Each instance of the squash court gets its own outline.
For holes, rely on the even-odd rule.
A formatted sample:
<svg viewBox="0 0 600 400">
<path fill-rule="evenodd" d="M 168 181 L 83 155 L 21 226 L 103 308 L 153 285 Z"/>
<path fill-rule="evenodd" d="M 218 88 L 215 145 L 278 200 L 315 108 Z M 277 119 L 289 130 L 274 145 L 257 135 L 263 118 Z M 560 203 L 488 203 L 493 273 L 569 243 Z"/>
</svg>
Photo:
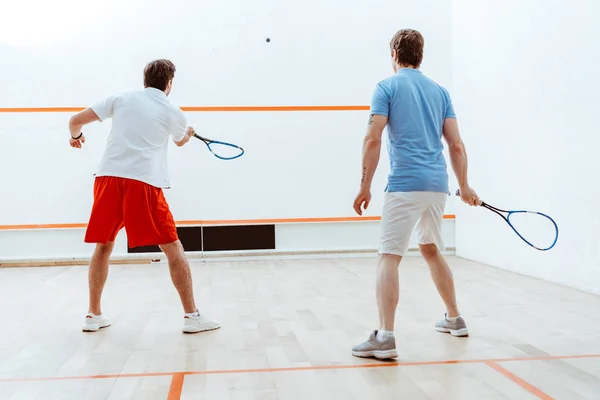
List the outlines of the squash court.
<svg viewBox="0 0 600 400">
<path fill-rule="evenodd" d="M 147 1 L 84 3 L 69 0 L 37 1 L 0 5 L 0 400 L 357 399 L 463 400 L 496 399 L 600 399 L 600 260 L 598 253 L 597 173 L 600 169 L 597 128 L 600 52 L 598 45 L 600 3 L 590 0 L 572 2 L 459 0 L 345 2 L 340 0 L 290 2 L 261 0 Z"/>
</svg>

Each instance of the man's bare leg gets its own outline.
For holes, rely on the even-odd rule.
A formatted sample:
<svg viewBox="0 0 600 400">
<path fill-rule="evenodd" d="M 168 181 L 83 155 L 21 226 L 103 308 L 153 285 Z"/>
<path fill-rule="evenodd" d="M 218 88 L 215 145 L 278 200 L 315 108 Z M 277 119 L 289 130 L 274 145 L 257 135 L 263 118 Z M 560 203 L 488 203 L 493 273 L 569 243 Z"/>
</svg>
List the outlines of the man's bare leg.
<svg viewBox="0 0 600 400">
<path fill-rule="evenodd" d="M 453 275 L 445 259 L 435 244 L 428 244 L 424 245 L 420 245 L 420 251 L 429 266 L 433 280 L 440 295 L 446 306 L 447 311 L 446 317 L 435 325 L 435 329 L 440 332 L 449 333 L 453 336 L 461 337 L 469 335 L 465 320 L 460 315 L 457 305 Z"/>
<path fill-rule="evenodd" d="M 379 316 L 379 329 L 372 332 L 368 340 L 352 347 L 352 355 L 359 357 L 375 357 L 380 359 L 397 358 L 397 353 L 394 335 L 393 331 L 394 327 L 395 314 L 399 298 L 399 281 L 398 268 L 402 258 L 401 256 L 389 254 L 380 254 L 376 275 L 376 294 Z"/>
<path fill-rule="evenodd" d="M 167 257 L 168 261 L 171 278 L 175 287 L 179 294 L 185 313 L 188 314 L 195 313 L 197 310 L 194 300 L 192 278 L 191 271 L 181 243 L 178 239 L 177 241 L 167 244 L 161 245 L 160 247 Z"/>
<path fill-rule="evenodd" d="M 212 330 L 220 328 L 220 323 L 210 319 L 199 313 L 194 300 L 192 277 L 191 271 L 181 242 L 178 240 L 172 243 L 159 246 L 166 255 L 168 259 L 170 272 L 173 283 L 179 294 L 185 313 L 183 331 L 185 333 L 195 333 Z"/>
<path fill-rule="evenodd" d="M 114 247 L 114 242 L 109 242 L 106 244 L 97 244 L 89 266 L 88 276 L 89 286 L 89 308 L 82 329 L 85 332 L 95 332 L 112 324 L 106 317 L 102 315 L 101 304 L 102 293 L 107 279 L 110 256 Z"/>
<path fill-rule="evenodd" d="M 89 266 L 88 276 L 89 286 L 89 307 L 88 312 L 97 315 L 101 315 L 101 298 L 108 274 L 109 262 L 110 256 L 114 247 L 114 242 L 109 242 L 106 244 L 97 244 Z"/>
<path fill-rule="evenodd" d="M 379 262 L 377 270 L 376 283 L 376 294 L 379 313 L 379 329 L 384 331 L 393 332 L 394 328 L 395 313 L 399 299 L 399 281 L 398 268 L 402 258 L 401 256 L 386 254 L 382 254 L 379 258 Z"/>
<path fill-rule="evenodd" d="M 455 317 L 459 316 L 456 298 L 453 275 L 451 270 L 442 254 L 439 251 L 435 244 L 428 244 L 424 245 L 420 245 L 420 252 L 429 266 L 432 278 L 439 293 L 446 306 L 448 317 Z"/>
</svg>

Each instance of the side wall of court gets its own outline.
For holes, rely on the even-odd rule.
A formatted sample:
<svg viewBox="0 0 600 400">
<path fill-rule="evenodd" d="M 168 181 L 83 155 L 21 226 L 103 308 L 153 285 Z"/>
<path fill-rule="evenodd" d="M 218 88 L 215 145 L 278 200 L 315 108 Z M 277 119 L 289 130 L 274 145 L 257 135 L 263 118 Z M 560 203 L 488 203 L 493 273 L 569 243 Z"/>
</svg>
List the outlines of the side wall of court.
<svg viewBox="0 0 600 400">
<path fill-rule="evenodd" d="M 598 94 L 600 90 L 600 49 L 596 44 L 600 31 L 597 21 L 600 14 L 600 3 L 593 0 L 576 0 L 567 4 L 558 0 L 504 1 L 453 0 L 453 82 L 456 107 L 464 111 L 459 120 L 469 155 L 469 173 L 472 185 L 484 201 L 505 209 L 527 209 L 546 212 L 558 222 L 560 232 L 556 247 L 548 252 L 539 252 L 524 244 L 499 217 L 483 209 L 472 209 L 462 205 L 457 206 L 456 242 L 458 255 L 514 271 L 600 294 L 600 260 L 599 251 L 598 172 L 600 168 L 598 125 Z"/>
<path fill-rule="evenodd" d="M 82 240 L 92 201 L 93 176 L 107 140 L 111 122 L 97 123 L 85 128 L 87 141 L 82 151 L 69 148 L 67 122 L 73 111 L 47 110 L 51 107 L 84 107 L 114 92 L 142 88 L 142 68 L 149 59 L 170 58 L 178 65 L 171 100 L 194 111 L 185 111 L 189 121 L 201 135 L 238 143 L 247 153 L 231 163 L 214 158 L 200 141 L 169 149 L 171 186 L 166 195 L 191 251 L 264 250 L 268 251 L 371 250 L 377 247 L 378 223 L 388 166 L 384 149 L 373 187 L 373 200 L 364 220 L 357 220 L 351 206 L 360 180 L 361 149 L 372 91 L 378 81 L 392 74 L 388 41 L 398 28 L 415 27 L 426 37 L 426 55 L 422 70 L 452 91 L 451 7 L 448 1 L 376 1 L 350 6 L 339 0 L 291 2 L 230 0 L 193 2 L 180 0 L 169 3 L 154 1 L 104 2 L 98 6 L 61 0 L 45 11 L 57 16 L 33 21 L 25 8 L 17 4 L 4 16 L 0 36 L 0 56 L 3 61 L 0 122 L 0 260 L 88 257 L 94 248 Z M 450 217 L 443 222 L 447 247 L 454 248 L 454 220 Z M 268 106 L 269 111 L 209 110 L 202 107 L 237 107 Z M 126 232 L 120 232 L 115 253 L 119 257 L 128 255 Z M 446 212 L 451 217 L 455 200 L 450 198 Z M 298 106 L 318 106 L 314 111 L 298 111 Z M 323 110 L 319 106 L 341 106 L 339 111 Z M 291 106 L 293 111 L 276 111 L 279 106 Z M 235 230 L 219 229 L 233 226 L 248 228 Z"/>
</svg>

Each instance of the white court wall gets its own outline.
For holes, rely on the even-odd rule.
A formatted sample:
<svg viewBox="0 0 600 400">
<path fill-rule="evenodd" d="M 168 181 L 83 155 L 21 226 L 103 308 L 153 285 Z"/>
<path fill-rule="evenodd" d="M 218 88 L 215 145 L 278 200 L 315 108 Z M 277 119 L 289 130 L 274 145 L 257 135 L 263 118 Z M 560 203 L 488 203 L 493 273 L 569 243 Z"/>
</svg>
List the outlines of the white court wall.
<svg viewBox="0 0 600 400">
<path fill-rule="evenodd" d="M 556 0 L 505 1 L 453 0 L 453 83 L 455 104 L 460 110 L 459 123 L 467 144 L 470 182 L 484 201 L 505 209 L 530 209 L 548 213 L 558 222 L 560 233 L 556 247 L 548 252 L 539 252 L 524 244 L 499 217 L 483 209 L 473 209 L 463 205 L 457 206 L 456 242 L 458 255 L 503 268 L 600 294 L 599 214 L 597 208 L 599 189 L 597 184 L 600 161 L 597 152 L 600 141 L 597 130 L 600 83 L 600 47 L 596 44 L 600 34 L 600 2 L 593 0 L 575 0 L 568 3 Z"/>
<path fill-rule="evenodd" d="M 106 1 L 99 5 L 59 0 L 43 13 L 54 15 L 31 22 L 27 6 L 16 4 L 0 14 L 0 77 L 1 81 L 0 107 L 83 107 L 115 92 L 141 88 L 143 67 L 148 60 L 166 57 L 178 65 L 171 100 L 179 106 L 247 106 L 368 105 L 376 83 L 392 73 L 388 42 L 395 31 L 406 26 L 421 30 L 427 40 L 423 71 L 452 91 L 451 2 L 439 0 L 356 3 L 351 7 L 340 0 L 282 2 L 268 1 L 172 1 L 168 7 L 157 1 Z M 364 111 L 272 112 L 187 112 L 188 121 L 200 134 L 241 144 L 247 153 L 237 161 L 225 162 L 214 158 L 199 141 L 168 150 L 172 189 L 165 191 L 175 217 L 179 221 L 350 217 L 360 177 L 361 147 L 369 111 Z M 69 148 L 67 123 L 71 113 L 4 113 L 0 113 L 0 227 L 45 224 L 81 224 L 87 222 L 92 201 L 93 176 L 107 138 L 111 122 L 93 124 L 85 129 L 87 141 L 82 151 Z M 1 229 L 0 234 L 0 259 L 88 256 L 93 247 L 82 243 L 83 229 Z M 303 224 L 276 228 L 285 235 L 277 240 L 282 249 L 309 248 L 375 248 L 377 222 L 359 222 L 317 230 L 321 225 Z M 379 216 L 388 166 L 385 150 L 373 186 L 373 202 L 366 216 Z M 453 220 L 446 220 L 447 244 L 453 246 Z M 115 253 L 126 253 L 126 240 L 121 237 Z M 445 212 L 453 215 L 453 199 Z M 32 6 L 46 7 L 41 0 Z"/>
</svg>

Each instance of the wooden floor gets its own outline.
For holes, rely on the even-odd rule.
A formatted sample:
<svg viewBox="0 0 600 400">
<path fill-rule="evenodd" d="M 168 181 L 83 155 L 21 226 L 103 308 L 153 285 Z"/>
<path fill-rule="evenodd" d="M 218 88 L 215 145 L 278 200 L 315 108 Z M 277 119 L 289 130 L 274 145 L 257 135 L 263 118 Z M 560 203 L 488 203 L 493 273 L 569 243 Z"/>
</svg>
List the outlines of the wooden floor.
<svg viewBox="0 0 600 400">
<path fill-rule="evenodd" d="M 375 325 L 374 274 L 376 258 L 279 261 L 193 262 L 193 271 L 197 299 L 202 311 L 223 322 L 221 330 L 195 335 L 182 335 L 182 310 L 165 264 L 112 266 L 105 293 L 104 311 L 114 325 L 98 333 L 83 333 L 80 329 L 87 306 L 87 267 L 0 268 L 0 399 L 88 400 L 103 399 L 375 399 L 600 399 L 600 297 L 451 257 L 459 295 L 459 305 L 472 333 L 469 338 L 455 338 L 434 331 L 433 324 L 442 317 L 444 310 L 421 258 L 405 258 L 401 267 L 401 295 L 396 334 L 399 356 L 397 363 L 353 358 L 349 348 L 365 339 Z"/>
</svg>

